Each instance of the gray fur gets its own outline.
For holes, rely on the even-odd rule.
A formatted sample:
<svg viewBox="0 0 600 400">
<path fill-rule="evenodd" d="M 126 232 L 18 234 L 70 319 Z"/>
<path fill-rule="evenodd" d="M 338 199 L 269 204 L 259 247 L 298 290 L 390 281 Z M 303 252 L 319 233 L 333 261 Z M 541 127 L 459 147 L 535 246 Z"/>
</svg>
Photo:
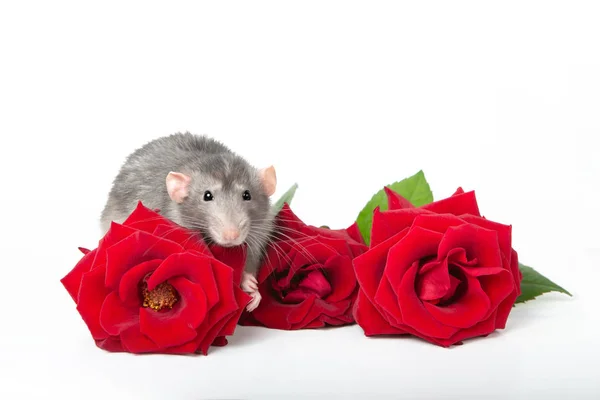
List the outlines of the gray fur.
<svg viewBox="0 0 600 400">
<path fill-rule="evenodd" d="M 101 223 L 104 233 L 108 230 L 112 221 L 123 222 L 141 200 L 146 207 L 160 210 L 161 214 L 184 227 L 199 231 L 210 241 L 218 243 L 218 235 L 226 223 L 240 228 L 240 240 L 247 242 L 249 250 L 246 267 L 247 272 L 255 274 L 260 263 L 264 249 L 273 229 L 273 217 L 269 198 L 264 192 L 257 169 L 220 142 L 205 136 L 198 136 L 187 132 L 173 134 L 149 142 L 129 155 L 114 181 L 101 217 Z M 166 189 L 166 177 L 170 171 L 186 174 L 192 178 L 189 195 L 180 205 L 171 200 Z M 215 200 L 206 202 L 202 199 L 206 190 L 212 191 Z M 251 201 L 243 201 L 243 190 L 250 190 Z"/>
</svg>

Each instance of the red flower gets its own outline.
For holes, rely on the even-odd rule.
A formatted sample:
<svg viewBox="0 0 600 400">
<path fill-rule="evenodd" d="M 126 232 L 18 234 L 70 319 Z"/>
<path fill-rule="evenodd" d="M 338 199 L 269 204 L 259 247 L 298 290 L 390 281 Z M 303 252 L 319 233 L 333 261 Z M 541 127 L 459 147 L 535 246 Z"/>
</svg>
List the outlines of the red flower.
<svg viewBox="0 0 600 400">
<path fill-rule="evenodd" d="M 243 309 L 251 298 L 238 287 L 244 260 L 244 252 L 233 248 L 227 256 L 230 266 L 216 259 L 198 235 L 177 225 L 140 204 L 123 224 L 114 223 L 93 251 L 82 249 L 84 256 L 61 281 L 77 305 L 77 309 L 88 328 L 97 346 L 107 351 L 139 353 L 201 353 L 206 355 L 210 344 L 221 346 L 227 344 L 226 336 L 232 335 Z"/>
<path fill-rule="evenodd" d="M 396 193 L 386 188 L 389 210 L 384 212 L 375 209 L 372 228 L 370 249 L 353 261 L 360 289 L 354 312 L 355 318 L 367 336 L 397 334 L 411 334 L 442 346 L 450 346 L 472 337 L 488 335 L 497 329 L 504 329 L 513 304 L 520 293 L 521 274 L 518 267 L 518 256 L 511 246 L 511 227 L 488 220 L 480 216 L 474 192 L 464 193 L 461 188 L 449 198 L 416 208 Z"/>
<path fill-rule="evenodd" d="M 352 265 L 352 259 L 367 250 L 355 223 L 348 229 L 332 230 L 305 225 L 285 204 L 276 219 L 278 238 L 274 239 L 267 250 L 264 262 L 258 274 L 259 288 L 262 300 L 257 308 L 251 313 L 244 313 L 240 321 L 241 325 L 257 325 L 276 329 L 291 330 L 348 324 L 353 323 L 352 306 L 356 298 L 358 288 Z"/>
</svg>

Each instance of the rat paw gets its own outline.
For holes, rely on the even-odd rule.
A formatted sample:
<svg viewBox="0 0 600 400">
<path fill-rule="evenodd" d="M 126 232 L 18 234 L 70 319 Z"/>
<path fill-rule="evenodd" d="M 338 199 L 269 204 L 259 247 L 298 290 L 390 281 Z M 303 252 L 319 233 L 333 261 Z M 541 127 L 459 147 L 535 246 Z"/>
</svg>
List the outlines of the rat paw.
<svg viewBox="0 0 600 400">
<path fill-rule="evenodd" d="M 262 297 L 258 291 L 253 291 L 255 292 L 250 293 L 252 299 L 248 304 L 246 307 L 246 311 L 250 312 L 254 311 L 258 306 L 262 298 Z"/>
<path fill-rule="evenodd" d="M 240 286 L 245 292 L 250 294 L 258 290 L 258 284 L 257 280 L 252 274 L 245 272 L 243 274 L 242 281 Z"/>
</svg>

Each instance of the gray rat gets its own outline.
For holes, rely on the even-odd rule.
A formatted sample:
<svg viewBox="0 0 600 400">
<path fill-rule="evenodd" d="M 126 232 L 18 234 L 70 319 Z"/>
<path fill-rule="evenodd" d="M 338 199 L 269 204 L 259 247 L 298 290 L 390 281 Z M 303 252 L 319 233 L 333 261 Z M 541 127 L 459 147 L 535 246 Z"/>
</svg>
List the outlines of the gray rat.
<svg viewBox="0 0 600 400">
<path fill-rule="evenodd" d="M 273 166 L 257 169 L 222 143 L 214 139 L 185 132 L 172 134 L 148 142 L 128 156 L 114 180 L 104 209 L 101 215 L 102 232 L 107 232 L 112 221 L 122 223 L 141 201 L 146 207 L 159 210 L 162 215 L 183 227 L 200 232 L 206 240 L 224 247 L 236 246 L 247 243 L 248 252 L 241 287 L 254 298 L 247 306 L 247 311 L 253 311 L 261 300 L 255 277 L 268 241 L 272 233 L 274 216 L 271 211 L 270 197 L 276 191 L 276 174 Z"/>
</svg>

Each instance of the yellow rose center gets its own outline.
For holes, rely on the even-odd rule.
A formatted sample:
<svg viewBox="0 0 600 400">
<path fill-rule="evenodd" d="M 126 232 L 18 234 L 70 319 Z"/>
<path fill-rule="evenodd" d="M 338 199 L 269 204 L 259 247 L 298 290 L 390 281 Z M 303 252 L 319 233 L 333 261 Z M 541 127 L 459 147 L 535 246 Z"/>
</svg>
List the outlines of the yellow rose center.
<svg viewBox="0 0 600 400">
<path fill-rule="evenodd" d="M 142 289 L 143 307 L 147 308 L 148 307 L 156 311 L 159 311 L 166 308 L 171 309 L 178 300 L 178 294 L 172 285 L 166 282 L 161 283 L 152 290 L 148 290 L 148 286 L 145 280 L 142 283 Z"/>
</svg>

